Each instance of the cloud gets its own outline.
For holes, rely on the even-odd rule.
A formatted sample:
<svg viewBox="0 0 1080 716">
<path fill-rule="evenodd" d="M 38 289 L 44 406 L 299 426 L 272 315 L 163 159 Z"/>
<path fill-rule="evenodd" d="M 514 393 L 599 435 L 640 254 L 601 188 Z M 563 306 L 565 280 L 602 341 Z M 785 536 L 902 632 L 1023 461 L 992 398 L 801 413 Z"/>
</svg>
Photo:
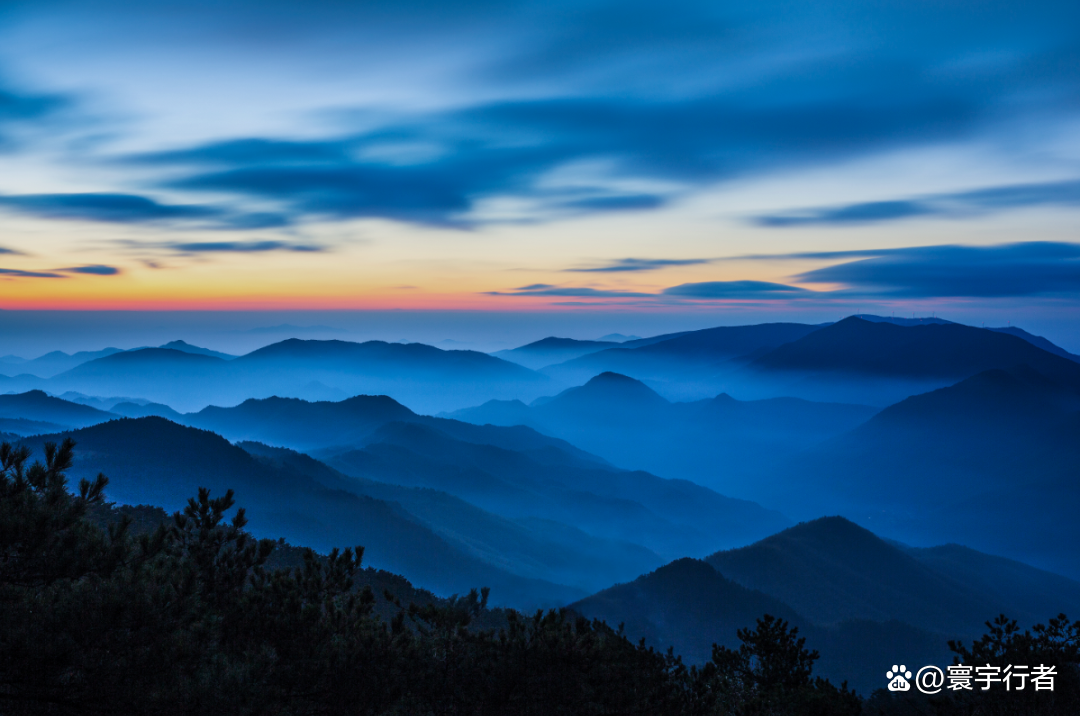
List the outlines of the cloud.
<svg viewBox="0 0 1080 716">
<path fill-rule="evenodd" d="M 131 158 L 182 173 L 164 184 L 167 188 L 275 203 L 294 222 L 315 219 L 383 218 L 421 224 L 465 227 L 487 220 L 472 214 L 481 200 L 509 198 L 538 201 L 542 217 L 658 208 L 676 197 L 713 183 L 799 165 L 832 161 L 886 148 L 964 135 L 979 119 L 978 99 L 930 96 L 912 104 L 868 103 L 859 98 L 824 98 L 811 103 L 740 102 L 736 97 L 717 96 L 647 100 L 612 97 L 559 98 L 482 104 L 457 110 L 396 118 L 391 125 L 359 134 L 315 141 L 248 138 Z M 575 192 L 554 192 L 544 181 L 557 169 L 595 161 L 610 167 L 606 174 L 586 180 Z M 621 184 L 628 179 L 666 186 L 663 191 L 626 191 Z M 387 146 L 434 146 L 428 154 L 396 156 Z"/>
<path fill-rule="evenodd" d="M 127 224 L 189 222 L 197 222 L 212 228 L 250 229 L 282 226 L 285 221 L 280 215 L 264 213 L 237 213 L 214 207 L 194 205 L 174 205 L 164 204 L 144 196 L 118 193 L 67 193 L 63 194 L 33 194 L 0 196 L 0 206 L 41 218 L 92 221 Z"/>
<path fill-rule="evenodd" d="M 535 284 L 504 292 L 494 291 L 485 292 L 481 295 L 502 296 L 530 296 L 608 298 L 654 298 L 655 294 L 628 291 L 599 289 L 584 287 L 561 287 L 545 284 Z"/>
<path fill-rule="evenodd" d="M 76 274 L 106 276 L 118 275 L 121 271 L 114 267 L 103 265 L 86 265 L 82 266 L 54 269 L 43 271 L 34 271 L 0 268 L 0 276 L 8 276 L 18 278 L 67 278 L 66 274 Z"/>
<path fill-rule="evenodd" d="M 187 149 L 147 153 L 125 157 L 126 162 L 142 164 L 171 166 L 180 165 L 203 166 L 235 166 L 304 164 L 332 162 L 345 162 L 349 160 L 351 143 L 347 140 L 329 141 L 293 141 L 276 139 L 248 138 L 215 142 Z"/>
<path fill-rule="evenodd" d="M 606 266 L 563 269 L 567 272 L 601 273 L 612 272 L 636 272 L 656 270 L 674 266 L 684 266 L 710 263 L 712 259 L 648 259 L 626 258 L 616 260 Z"/>
<path fill-rule="evenodd" d="M 19 278 L 67 278 L 63 275 L 58 273 L 49 272 L 29 271 L 13 269 L 0 268 L 0 276 L 9 276 Z"/>
<path fill-rule="evenodd" d="M 171 188 L 201 191 L 214 191 L 286 203 L 294 217 L 343 219 L 373 217 L 404 220 L 418 223 L 450 225 L 455 223 L 455 216 L 468 210 L 472 204 L 467 194 L 468 187 L 447 168 L 435 166 L 411 168 L 358 164 L 338 166 L 256 166 L 193 176 L 171 183 Z"/>
<path fill-rule="evenodd" d="M 748 280 L 739 281 L 720 281 L 682 284 L 662 290 L 662 295 L 696 299 L 784 299 L 799 298 L 818 295 L 814 292 L 797 287 L 776 283 Z"/>
<path fill-rule="evenodd" d="M 0 84 L 0 150 L 10 150 L 16 148 L 16 142 L 12 129 L 37 126 L 72 106 L 71 99 L 60 95 L 28 93 Z"/>
<path fill-rule="evenodd" d="M 934 194 L 915 199 L 860 203 L 781 214 L 763 215 L 753 220 L 760 225 L 774 227 L 788 227 L 822 225 L 837 226 L 876 223 L 925 216 L 963 217 L 1011 209 L 1052 205 L 1074 207 L 1080 207 L 1080 180 L 1003 186 L 964 192 Z"/>
<path fill-rule="evenodd" d="M 32 9 L 44 48 L 37 61 L 58 71 L 79 55 L 103 58 L 97 64 L 151 77 L 162 66 L 179 80 L 161 101 L 211 117 L 239 80 L 249 116 L 278 116 L 282 99 L 310 123 L 271 137 L 240 129 L 227 139 L 124 158 L 140 172 L 157 171 L 156 184 L 184 192 L 215 193 L 231 207 L 224 215 L 201 217 L 229 226 L 268 227 L 308 221 L 371 218 L 462 228 L 508 219 L 482 209 L 499 198 L 535 205 L 531 219 L 544 220 L 571 214 L 654 209 L 709 185 L 811 165 L 829 165 L 892 150 L 982 141 L 1019 142 L 1058 122 L 1075 120 L 1080 89 L 1080 12 L 1073 1 L 1033 0 L 1020 12 L 1014 2 L 987 5 L 975 17 L 964 3 L 853 3 L 830 0 L 802 5 L 766 0 L 748 5 L 674 0 L 661 12 L 644 0 L 531 3 L 421 2 L 309 3 L 302 13 L 283 1 L 95 3 L 78 0 L 47 11 Z M 769 226 L 886 221 L 943 212 L 936 202 L 919 197 L 758 217 Z M 160 206 L 111 213 L 135 221 L 186 221 Z M 44 96 L 11 94 L 19 116 L 44 111 Z M 952 197 L 968 210 L 1003 205 L 1007 196 Z M 552 176 L 570 173 L 579 193 L 551 191 Z M 129 89 L 138 82 L 101 76 L 97 86 Z M 261 217 L 241 210 L 249 201 L 273 207 Z M 206 58 L 229 57 L 228 72 L 215 72 Z M 596 176 L 574 172 L 580 166 L 605 166 Z M 328 104 L 336 105 L 335 125 L 326 124 Z M 272 89 L 259 89 L 272 74 Z M 315 120 L 303 110 L 323 111 Z"/>
<path fill-rule="evenodd" d="M 849 291 L 875 295 L 911 298 L 962 297 L 982 298 L 1080 295 L 1080 244 L 1048 242 L 1027 242 L 995 246 L 970 246 L 950 245 L 815 254 L 819 258 L 861 258 L 799 274 L 793 278 L 804 283 L 839 284 L 847 287 Z"/>
<path fill-rule="evenodd" d="M 55 269 L 57 271 L 67 273 L 83 274 L 103 276 L 108 276 L 117 275 L 121 272 L 118 268 L 105 265 L 86 265 L 75 267 Z"/>
<path fill-rule="evenodd" d="M 301 243 L 277 240 L 255 240 L 253 241 L 213 241 L 191 242 L 147 242 L 125 241 L 119 243 L 136 250 L 160 250 L 182 255 L 189 255 L 228 253 L 257 253 L 280 252 L 315 253 L 327 251 L 327 247 L 319 244 Z"/>
</svg>

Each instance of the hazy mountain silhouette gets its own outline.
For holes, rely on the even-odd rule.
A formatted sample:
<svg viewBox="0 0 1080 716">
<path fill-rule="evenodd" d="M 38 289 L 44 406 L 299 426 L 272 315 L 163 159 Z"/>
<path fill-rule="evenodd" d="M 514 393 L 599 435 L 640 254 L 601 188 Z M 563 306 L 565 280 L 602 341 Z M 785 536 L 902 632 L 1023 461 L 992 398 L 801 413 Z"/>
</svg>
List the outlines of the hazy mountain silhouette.
<svg viewBox="0 0 1080 716">
<path fill-rule="evenodd" d="M 548 366 L 619 345 L 620 341 L 604 340 L 592 341 L 553 337 L 548 337 L 514 349 L 497 351 L 491 355 L 525 366 L 534 370 Z"/>
<path fill-rule="evenodd" d="M 708 660 L 713 642 L 734 648 L 738 643 L 734 632 L 766 613 L 789 620 L 822 655 L 817 672 L 836 679 L 848 679 L 865 694 L 881 686 L 880 664 L 902 658 L 920 664 L 947 664 L 951 658 L 945 644 L 948 638 L 972 639 L 986 631 L 983 622 L 1004 611 L 1027 627 L 1061 611 L 1075 611 L 1080 604 L 1080 583 L 1015 562 L 954 545 L 925 549 L 912 549 L 890 544 L 845 519 L 832 517 L 801 524 L 744 548 L 714 554 L 703 561 L 679 560 L 627 584 L 618 585 L 573 604 L 573 608 L 590 617 L 626 624 L 627 632 L 660 647 L 672 646 L 692 663 Z"/>
<path fill-rule="evenodd" d="M 362 440 L 378 427 L 392 421 L 420 419 L 414 412 L 387 396 L 360 395 L 338 402 L 310 402 L 294 398 L 249 399 L 237 406 L 226 408 L 210 406 L 196 413 L 186 415 L 183 421 L 188 424 L 217 432 L 233 440 L 251 440 L 303 450 L 338 445 L 350 445 Z"/>
<path fill-rule="evenodd" d="M 132 394 L 185 411 L 199 409 L 210 404 L 238 403 L 248 398 L 269 396 L 318 397 L 364 393 L 389 393 L 423 411 L 451 409 L 490 398 L 536 397 L 551 380 L 521 366 L 476 351 L 446 351 L 420 344 L 393 344 L 376 341 L 364 343 L 290 339 L 230 360 L 173 349 L 151 348 L 124 352 L 85 363 L 47 381 L 53 392 L 72 390 L 90 394 Z"/>
<path fill-rule="evenodd" d="M 663 418 L 672 404 L 640 381 L 617 373 L 604 372 L 589 380 L 585 385 L 568 389 L 550 399 L 538 403 L 535 409 L 542 422 L 562 420 L 589 421 L 600 419 L 606 421 L 640 423 L 654 417 Z"/>
<path fill-rule="evenodd" d="M 346 474 L 392 484 L 437 489 L 512 520 L 538 518 L 580 528 L 599 538 L 635 543 L 670 557 L 682 554 L 708 554 L 718 546 L 746 543 L 790 524 L 784 517 L 747 501 L 729 499 L 690 482 L 666 480 L 647 473 L 622 470 L 564 440 L 522 426 L 510 427 L 471 424 L 455 420 L 418 415 L 386 396 L 359 396 L 337 403 L 278 398 L 250 400 L 231 408 L 212 407 L 181 417 L 188 424 L 218 432 L 231 440 L 249 440 L 308 452 Z"/>
<path fill-rule="evenodd" d="M 1059 612 L 1080 612 L 1080 583 L 1021 564 L 955 545 L 925 549 L 902 549 L 841 517 L 829 517 L 803 523 L 744 548 L 715 553 L 705 560 L 721 573 L 744 586 L 761 591 L 784 601 L 806 618 L 821 625 L 852 619 L 883 621 L 897 619 L 920 628 L 943 633 L 979 634 L 988 617 L 1004 612 L 1028 625 Z"/>
<path fill-rule="evenodd" d="M 495 401 L 451 413 L 447 416 L 479 424 L 530 426 L 544 433 L 566 439 L 621 466 L 643 468 L 666 477 L 688 477 L 723 492 L 728 486 L 737 485 L 747 471 L 760 472 L 763 463 L 771 464 L 815 444 L 848 431 L 871 417 L 877 410 L 866 406 L 820 403 L 791 398 L 779 398 L 756 401 L 739 401 L 725 394 L 707 400 L 672 404 L 640 381 L 614 373 L 602 373 L 584 385 L 567 390 L 551 398 L 537 399 L 529 407 L 518 401 Z"/>
<path fill-rule="evenodd" d="M 229 360 L 237 356 L 189 344 L 182 340 L 175 340 L 158 347 L 165 349 L 177 350 L 188 353 L 203 355 Z"/>
<path fill-rule="evenodd" d="M 405 486 L 431 488 L 447 492 L 491 512 L 513 519 L 540 518 L 570 524 L 600 538 L 637 543 L 668 558 L 680 554 L 707 554 L 709 544 L 740 544 L 788 525 L 786 518 L 750 502 L 729 499 L 688 481 L 662 479 L 646 472 L 618 470 L 600 461 L 588 461 L 551 443 L 539 449 L 517 449 L 467 440 L 476 436 L 450 434 L 465 425 L 454 421 L 389 423 L 374 431 L 362 448 L 340 452 L 333 450 L 318 451 L 314 455 L 347 474 Z M 526 429 L 465 426 L 475 432 L 524 431 L 530 436 L 538 435 Z"/>
<path fill-rule="evenodd" d="M 77 442 L 75 467 L 69 472 L 73 480 L 103 472 L 110 478 L 108 497 L 127 504 L 155 504 L 170 510 L 180 509 L 201 485 L 219 494 L 233 488 L 250 515 L 253 532 L 262 537 L 284 537 L 292 543 L 324 551 L 344 545 L 364 545 L 366 563 L 406 575 L 417 584 L 443 594 L 461 592 L 480 585 L 492 586 L 493 600 L 502 603 L 553 604 L 572 597 L 576 590 L 547 582 L 519 577 L 479 560 L 441 538 L 401 506 L 328 486 L 289 465 L 274 465 L 261 461 L 212 432 L 181 426 L 161 418 L 120 419 L 69 433 Z M 63 435 L 37 437 L 25 441 L 37 450 L 47 440 L 58 441 Z"/>
<path fill-rule="evenodd" d="M 922 664 L 949 663 L 951 657 L 946 646 L 947 636 L 925 630 L 894 620 L 886 622 L 851 620 L 827 627 L 817 626 L 780 600 L 756 590 L 748 589 L 725 577 L 702 560 L 680 559 L 627 584 L 617 585 L 572 604 L 571 608 L 590 618 L 601 618 L 612 624 L 624 624 L 627 634 L 633 639 L 644 638 L 648 644 L 663 649 L 671 647 L 689 663 L 702 663 L 710 659 L 713 643 L 736 649 L 740 643 L 736 635 L 739 629 L 754 626 L 756 620 L 767 614 L 782 618 L 799 629 L 799 636 L 807 638 L 807 648 L 820 650 L 822 658 L 815 666 L 815 674 L 839 681 L 847 680 L 864 695 L 880 687 L 884 681 L 879 665 L 896 659 L 898 651 L 911 661 Z"/>
<path fill-rule="evenodd" d="M 620 373 L 665 387 L 660 391 L 670 398 L 698 398 L 718 392 L 712 375 L 734 360 L 747 359 L 818 330 L 819 326 L 788 323 L 773 323 L 744 326 L 719 327 L 624 343 L 617 347 L 593 353 L 545 368 L 542 372 L 566 382 L 582 382 L 600 373 L 608 371 Z M 697 381 L 705 381 L 705 386 L 695 386 Z"/>
<path fill-rule="evenodd" d="M 1009 334 L 1020 338 L 1042 349 L 1059 356 L 1075 361 L 1080 361 L 1080 357 L 1072 354 L 1043 337 L 1034 335 L 1018 327 L 1012 325 L 1004 327 L 982 327 L 986 330 Z M 894 325 L 907 326 L 937 324 L 964 325 L 936 317 L 905 318 L 895 317 L 885 317 L 867 314 L 857 314 L 853 317 L 872 322 L 889 323 Z"/>
<path fill-rule="evenodd" d="M 122 417 L 137 418 L 154 416 L 161 417 L 180 423 L 185 422 L 185 417 L 167 405 L 156 403 L 138 403 L 127 401 L 113 405 L 110 412 Z"/>
<path fill-rule="evenodd" d="M 543 579 L 592 591 L 615 582 L 631 578 L 662 563 L 659 556 L 636 544 L 599 539 L 569 525 L 544 520 L 512 521 L 481 509 L 447 493 L 431 489 L 406 487 L 347 476 L 306 455 L 282 448 L 272 448 L 259 443 L 245 442 L 239 444 L 244 450 L 267 461 L 272 465 L 283 465 L 300 471 L 327 487 L 364 495 L 400 505 L 447 541 L 468 554 L 515 574 Z"/>
<path fill-rule="evenodd" d="M 19 394 L 0 395 L 0 418 L 36 421 L 71 428 L 83 427 L 113 419 L 114 415 L 91 407 L 53 397 L 40 390 L 34 390 Z"/>
<path fill-rule="evenodd" d="M 1080 387 L 1080 364 L 1046 351 L 1019 337 L 995 331 L 949 323 L 903 326 L 851 317 L 787 344 L 755 359 L 741 377 L 759 390 L 814 399 L 828 399 L 876 404 L 888 404 L 912 395 L 948 385 L 986 370 L 1027 364 L 1047 376 L 1066 384 Z"/>
<path fill-rule="evenodd" d="M 988 327 L 988 330 L 1004 333 L 1018 337 L 1046 351 L 1075 362 L 1080 362 L 1080 356 L 1071 353 L 1060 347 L 1043 337 L 1034 335 L 1016 326 L 1009 326 L 1005 327 Z"/>
<path fill-rule="evenodd" d="M 86 362 L 117 353 L 123 349 L 109 347 L 98 351 L 82 351 L 71 354 L 60 351 L 54 351 L 31 360 L 22 359 L 15 356 L 7 356 L 0 360 L 0 371 L 10 376 L 25 374 L 31 375 L 41 378 L 48 378 Z"/>
<path fill-rule="evenodd" d="M 1080 458 L 1080 399 L 1074 386 L 1065 385 L 1025 365 L 1008 370 L 988 370 L 952 386 L 912 397 L 890 407 L 850 433 L 822 444 L 775 470 L 764 471 L 749 482 L 749 495 L 803 517 L 826 511 L 842 513 L 884 535 L 917 544 L 957 542 L 1073 576 L 1080 576 L 1080 559 L 1071 546 L 1080 535 L 1080 526 L 1069 516 L 1080 495 L 1075 477 Z"/>
<path fill-rule="evenodd" d="M 649 643 L 665 648 L 674 644 L 677 652 L 694 664 L 709 660 L 713 642 L 730 647 L 739 645 L 735 634 L 739 629 L 754 625 L 756 619 L 768 614 L 800 624 L 805 622 L 790 606 L 761 592 L 746 588 L 725 577 L 704 561 L 684 557 L 627 583 L 616 585 L 572 604 L 570 608 L 590 618 L 600 618 L 613 625 L 624 624 L 628 634 L 635 639 L 644 637 Z"/>
</svg>

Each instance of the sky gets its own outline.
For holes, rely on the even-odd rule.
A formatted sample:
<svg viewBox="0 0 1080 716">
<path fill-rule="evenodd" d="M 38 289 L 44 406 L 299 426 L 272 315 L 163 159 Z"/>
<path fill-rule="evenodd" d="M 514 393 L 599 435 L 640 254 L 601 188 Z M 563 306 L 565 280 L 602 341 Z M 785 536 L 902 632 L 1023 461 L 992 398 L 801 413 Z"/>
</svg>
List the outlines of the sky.
<svg viewBox="0 0 1080 716">
<path fill-rule="evenodd" d="M 563 2 L 272 0 L 6 0 L 0 4 L 0 314 L 0 327 L 17 348 L 36 349 L 41 334 L 68 325 L 71 311 L 93 313 L 73 347 L 94 348 L 139 337 L 118 332 L 124 312 L 150 312 L 128 325 L 161 325 L 237 347 L 259 326 L 325 327 L 355 337 L 506 342 L 557 332 L 585 338 L 612 331 L 643 333 L 768 320 L 825 321 L 852 313 L 938 315 L 978 325 L 1018 323 L 1080 353 L 1080 4 L 1065 1 L 823 0 L 816 2 Z"/>
</svg>

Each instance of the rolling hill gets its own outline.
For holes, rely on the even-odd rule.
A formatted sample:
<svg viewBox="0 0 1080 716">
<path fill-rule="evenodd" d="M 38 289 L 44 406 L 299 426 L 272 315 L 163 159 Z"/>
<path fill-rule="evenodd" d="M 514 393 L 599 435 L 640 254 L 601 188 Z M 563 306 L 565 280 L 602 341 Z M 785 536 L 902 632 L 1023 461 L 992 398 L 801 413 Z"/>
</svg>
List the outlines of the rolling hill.
<svg viewBox="0 0 1080 716">
<path fill-rule="evenodd" d="M 63 428 L 84 427 L 109 420 L 116 416 L 108 412 L 51 396 L 40 390 L 34 390 L 23 393 L 0 395 L 0 418 L 7 420 L 16 420 L 31 421 L 24 424 L 40 423 L 63 426 Z"/>
</svg>

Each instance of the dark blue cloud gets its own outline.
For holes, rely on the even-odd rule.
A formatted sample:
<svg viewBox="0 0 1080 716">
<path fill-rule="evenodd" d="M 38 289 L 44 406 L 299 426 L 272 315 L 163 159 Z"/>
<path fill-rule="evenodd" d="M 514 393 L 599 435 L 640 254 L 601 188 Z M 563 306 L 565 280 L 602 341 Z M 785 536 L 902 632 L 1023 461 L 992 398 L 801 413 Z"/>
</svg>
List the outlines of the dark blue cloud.
<svg viewBox="0 0 1080 716">
<path fill-rule="evenodd" d="M 711 263 L 711 259 L 648 259 L 626 258 L 617 260 L 604 266 L 563 269 L 567 272 L 601 273 L 616 272 L 633 272 L 650 271 L 675 266 L 697 265 Z"/>
<path fill-rule="evenodd" d="M 334 141 L 295 141 L 252 138 L 209 143 L 205 145 L 187 149 L 149 153 L 127 157 L 125 161 L 143 164 L 164 165 L 219 166 L 231 167 L 238 164 L 243 166 L 324 163 L 329 162 L 340 163 L 349 161 L 351 142 L 346 140 Z"/>
<path fill-rule="evenodd" d="M 29 271 L 13 269 L 0 268 L 0 276 L 9 276 L 19 278 L 66 278 L 62 274 L 50 272 L 33 271 Z"/>
<path fill-rule="evenodd" d="M 70 99 L 60 95 L 20 92 L 0 82 L 0 150 L 6 151 L 19 147 L 10 130 L 17 128 L 39 125 L 70 108 L 72 104 Z"/>
<path fill-rule="evenodd" d="M 170 188 L 218 194 L 240 204 L 252 200 L 277 207 L 264 224 L 373 217 L 444 226 L 466 226 L 486 219 L 471 214 L 486 199 L 505 197 L 532 200 L 540 217 L 653 208 L 707 185 L 794 167 L 831 164 L 883 151 L 959 142 L 1076 117 L 1080 104 L 1080 8 L 1063 0 L 943 4 L 830 0 L 801 4 L 771 0 L 748 4 L 676 0 L 659 7 L 643 0 L 533 3 L 435 2 L 308 3 L 302 12 L 285 2 L 194 3 L 200 10 L 149 0 L 143 3 L 94 3 L 103 37 L 133 27 L 146 42 L 188 51 L 192 39 L 235 52 L 239 67 L 267 53 L 295 60 L 297 74 L 330 68 L 408 65 L 405 82 L 414 68 L 440 70 L 444 56 L 469 66 L 465 75 L 448 68 L 445 88 L 431 88 L 423 104 L 444 109 L 407 111 L 356 105 L 352 127 L 314 139 L 245 136 L 128 159 L 166 171 Z M 944 211 L 919 198 L 827 208 L 759 219 L 768 225 L 835 224 L 892 220 Z M 611 176 L 595 177 L 581 194 L 554 194 L 542 180 L 550 171 L 584 164 L 607 167 Z M 627 180 L 654 180 L 664 191 L 626 191 Z M 953 197 L 971 207 L 1004 197 Z M 371 75 L 381 82 L 394 82 L 393 71 L 373 67 Z M 198 78 L 214 89 L 213 73 Z"/>
<path fill-rule="evenodd" d="M 955 297 L 981 298 L 1080 295 L 1080 244 L 1045 242 L 1029 242 L 996 246 L 960 246 L 950 245 L 850 252 L 838 252 L 832 256 L 844 259 L 862 257 L 855 260 L 805 272 L 794 278 L 805 283 L 839 284 L 847 287 L 848 292 L 910 298 Z M 817 257 L 827 259 L 830 255 L 822 252 Z"/>
<path fill-rule="evenodd" d="M 188 173 L 169 182 L 169 188 L 275 201 L 292 219 L 376 217 L 436 225 L 465 225 L 468 212 L 483 198 L 509 196 L 539 200 L 548 215 L 656 208 L 683 192 L 716 182 L 797 165 L 836 160 L 895 146 L 962 136 L 978 123 L 983 109 L 980 99 L 930 95 L 913 101 L 868 103 L 857 97 L 830 97 L 810 103 L 742 103 L 735 97 L 647 100 L 607 97 L 501 102 L 398 121 L 393 127 L 331 140 L 309 142 L 265 139 L 238 140 L 134 158 Z M 611 167 L 611 180 L 598 179 L 580 195 L 557 195 L 538 182 L 547 172 L 582 161 L 600 161 Z M 420 159 L 369 160 L 373 150 L 395 145 L 436 147 L 433 156 Z M 628 177 L 674 183 L 684 188 L 675 192 L 622 192 L 614 188 L 617 180 Z"/>
<path fill-rule="evenodd" d="M 819 209 L 803 213 L 760 216 L 755 222 L 761 225 L 775 227 L 786 227 L 812 225 L 839 225 L 873 223 L 922 216 L 937 213 L 932 206 L 925 203 L 913 201 L 883 201 L 852 204 L 844 206 Z"/>
<path fill-rule="evenodd" d="M 930 195 L 916 199 L 861 203 L 814 209 L 807 211 L 759 216 L 754 221 L 760 225 L 776 227 L 791 227 L 813 225 L 828 225 L 837 226 L 883 222 L 922 216 L 959 217 L 1017 208 L 1053 205 L 1080 207 L 1080 181 L 1062 181 L 1056 182 L 1002 186 L 965 192 L 945 193 Z"/>
<path fill-rule="evenodd" d="M 0 206 L 6 207 L 37 216 L 51 218 L 74 219 L 126 223 L 135 223 L 177 219 L 200 219 L 217 216 L 213 210 L 195 206 L 172 206 L 161 204 L 151 199 L 137 195 L 108 193 L 75 193 L 71 194 L 44 194 L 0 196 Z"/>
<path fill-rule="evenodd" d="M 504 292 L 494 291 L 484 292 L 483 295 L 502 296 L 528 296 L 561 297 L 614 298 L 654 298 L 654 294 L 638 292 L 589 288 L 587 287 L 560 287 L 543 284 L 536 284 Z"/>
<path fill-rule="evenodd" d="M 118 268 L 105 265 L 86 265 L 84 266 L 72 267 L 55 270 L 66 273 L 85 274 L 89 275 L 108 276 L 117 275 L 121 272 Z"/>
<path fill-rule="evenodd" d="M 209 206 L 164 204 L 144 196 L 116 193 L 71 193 L 67 194 L 33 194 L 0 196 L 0 207 L 43 218 L 125 223 L 197 222 L 212 228 L 250 229 L 282 226 L 286 222 L 280 215 L 265 213 L 238 213 Z"/>
<path fill-rule="evenodd" d="M 303 244 L 274 240 L 264 240 L 262 241 L 189 242 L 166 242 L 155 244 L 153 246 L 170 250 L 180 254 L 192 255 L 207 253 L 261 253 L 278 251 L 308 253 L 325 251 L 327 247 L 311 244 Z"/>
<path fill-rule="evenodd" d="M 763 281 L 742 280 L 740 281 L 719 281 L 684 284 L 664 289 L 663 295 L 685 298 L 700 299 L 784 299 L 798 298 L 817 295 L 813 292 L 797 287 Z"/>
<path fill-rule="evenodd" d="M 68 100 L 59 96 L 19 94 L 11 90 L 0 86 L 0 123 L 34 120 L 40 119 L 61 109 L 68 105 Z"/>
<path fill-rule="evenodd" d="M 459 179 L 443 167 L 406 168 L 354 164 L 339 166 L 260 166 L 194 176 L 172 183 L 172 188 L 214 191 L 285 202 L 298 218 L 336 218 L 379 217 L 434 224 L 454 224 L 454 216 L 470 209 L 471 202 L 467 195 L 466 177 Z"/>
</svg>

